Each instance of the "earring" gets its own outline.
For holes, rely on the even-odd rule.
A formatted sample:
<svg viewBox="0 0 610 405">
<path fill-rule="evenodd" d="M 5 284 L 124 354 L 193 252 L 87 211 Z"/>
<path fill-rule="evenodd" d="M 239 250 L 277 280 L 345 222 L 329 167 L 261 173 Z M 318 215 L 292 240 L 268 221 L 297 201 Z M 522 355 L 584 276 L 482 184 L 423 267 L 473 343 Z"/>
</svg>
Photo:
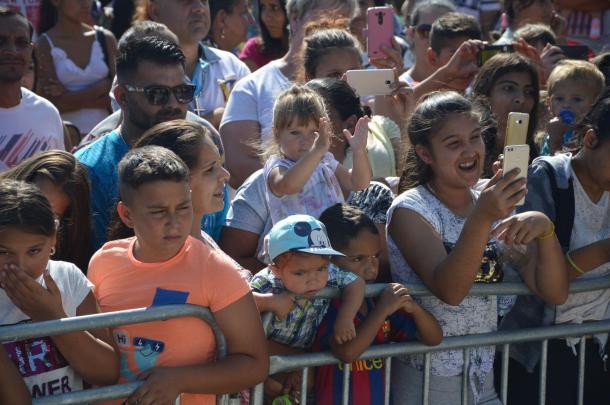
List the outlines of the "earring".
<svg viewBox="0 0 610 405">
<path fill-rule="evenodd" d="M 53 256 L 56 252 L 56 251 L 55 247 L 52 247 L 50 251 L 50 256 Z"/>
<path fill-rule="evenodd" d="M 225 31 L 223 27 L 221 30 L 220 37 L 221 39 L 225 39 Z"/>
</svg>

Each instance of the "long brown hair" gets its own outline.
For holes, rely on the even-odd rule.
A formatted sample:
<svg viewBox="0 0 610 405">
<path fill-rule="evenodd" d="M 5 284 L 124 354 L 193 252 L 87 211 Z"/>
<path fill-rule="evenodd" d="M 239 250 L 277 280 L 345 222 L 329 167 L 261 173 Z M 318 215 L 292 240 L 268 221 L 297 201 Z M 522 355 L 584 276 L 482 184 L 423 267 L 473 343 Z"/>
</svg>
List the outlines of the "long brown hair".
<svg viewBox="0 0 610 405">
<path fill-rule="evenodd" d="M 472 102 L 458 93 L 453 91 L 447 92 L 434 92 L 425 96 L 416 107 L 408 123 L 408 133 L 410 144 L 406 153 L 405 163 L 399 186 L 399 193 L 429 182 L 432 178 L 433 174 L 429 166 L 420 158 L 415 149 L 418 144 L 430 149 L 431 145 L 430 140 L 433 134 L 445 125 L 447 119 L 450 114 L 468 113 L 478 116 L 478 112 L 474 108 Z"/>
<path fill-rule="evenodd" d="M 91 237 L 90 186 L 86 168 L 71 154 L 64 151 L 54 150 L 41 153 L 28 159 L 6 172 L 0 174 L 0 180 L 11 179 L 34 183 L 36 179 L 44 178 L 62 189 L 69 199 L 70 203 L 60 222 L 56 252 L 53 258 L 74 263 L 86 273 L 89 261 L 93 253 Z"/>
</svg>

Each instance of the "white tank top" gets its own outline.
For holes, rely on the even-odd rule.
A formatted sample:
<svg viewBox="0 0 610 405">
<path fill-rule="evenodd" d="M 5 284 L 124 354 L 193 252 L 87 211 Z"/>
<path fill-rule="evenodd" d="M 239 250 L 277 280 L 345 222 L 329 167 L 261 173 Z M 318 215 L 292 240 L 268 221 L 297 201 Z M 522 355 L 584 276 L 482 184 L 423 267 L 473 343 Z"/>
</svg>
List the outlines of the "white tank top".
<svg viewBox="0 0 610 405">
<path fill-rule="evenodd" d="M 104 54 L 99 42 L 96 37 L 93 42 L 89 61 L 87 65 L 84 69 L 78 66 L 70 59 L 65 51 L 59 47 L 55 47 L 50 37 L 45 32 L 43 35 L 48 42 L 51 48 L 51 52 L 57 77 L 64 87 L 69 91 L 79 91 L 89 87 L 108 76 L 109 70 L 104 59 Z M 109 115 L 108 110 L 101 108 L 86 108 L 65 113 L 62 113 L 62 120 L 69 121 L 79 128 L 81 133 L 86 134 L 97 124 Z"/>
</svg>

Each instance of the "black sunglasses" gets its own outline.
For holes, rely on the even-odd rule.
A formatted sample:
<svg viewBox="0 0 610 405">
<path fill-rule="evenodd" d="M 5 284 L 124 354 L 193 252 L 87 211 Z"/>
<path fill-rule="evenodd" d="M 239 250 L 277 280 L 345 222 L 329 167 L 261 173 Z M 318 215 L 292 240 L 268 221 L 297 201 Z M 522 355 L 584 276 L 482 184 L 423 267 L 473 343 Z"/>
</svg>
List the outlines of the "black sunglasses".
<svg viewBox="0 0 610 405">
<path fill-rule="evenodd" d="M 144 94 L 150 104 L 155 106 L 164 105 L 169 102 L 170 94 L 173 93 L 177 101 L 182 104 L 188 104 L 193 101 L 195 92 L 196 86 L 189 84 L 182 84 L 174 87 L 170 87 L 161 85 L 150 85 L 144 88 L 127 85 L 123 85 L 128 92 L 140 92 Z"/>
<path fill-rule="evenodd" d="M 421 37 L 428 36 L 431 30 L 431 24 L 420 24 L 415 27 L 415 30 Z"/>
</svg>

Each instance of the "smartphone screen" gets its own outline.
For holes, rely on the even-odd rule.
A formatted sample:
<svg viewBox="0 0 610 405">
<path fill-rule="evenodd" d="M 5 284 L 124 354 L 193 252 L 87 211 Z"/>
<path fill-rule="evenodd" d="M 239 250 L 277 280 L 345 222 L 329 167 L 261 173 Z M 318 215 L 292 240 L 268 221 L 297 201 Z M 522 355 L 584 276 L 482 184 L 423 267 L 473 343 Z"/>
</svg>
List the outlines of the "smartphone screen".
<svg viewBox="0 0 610 405">
<path fill-rule="evenodd" d="M 559 47 L 561 48 L 565 56 L 569 59 L 584 60 L 588 60 L 589 50 L 587 46 L 581 45 L 560 45 Z"/>
<path fill-rule="evenodd" d="M 483 50 L 480 51 L 478 55 L 478 65 L 481 66 L 485 64 L 489 59 L 499 53 L 505 53 L 514 52 L 513 45 L 486 45 Z"/>
</svg>

